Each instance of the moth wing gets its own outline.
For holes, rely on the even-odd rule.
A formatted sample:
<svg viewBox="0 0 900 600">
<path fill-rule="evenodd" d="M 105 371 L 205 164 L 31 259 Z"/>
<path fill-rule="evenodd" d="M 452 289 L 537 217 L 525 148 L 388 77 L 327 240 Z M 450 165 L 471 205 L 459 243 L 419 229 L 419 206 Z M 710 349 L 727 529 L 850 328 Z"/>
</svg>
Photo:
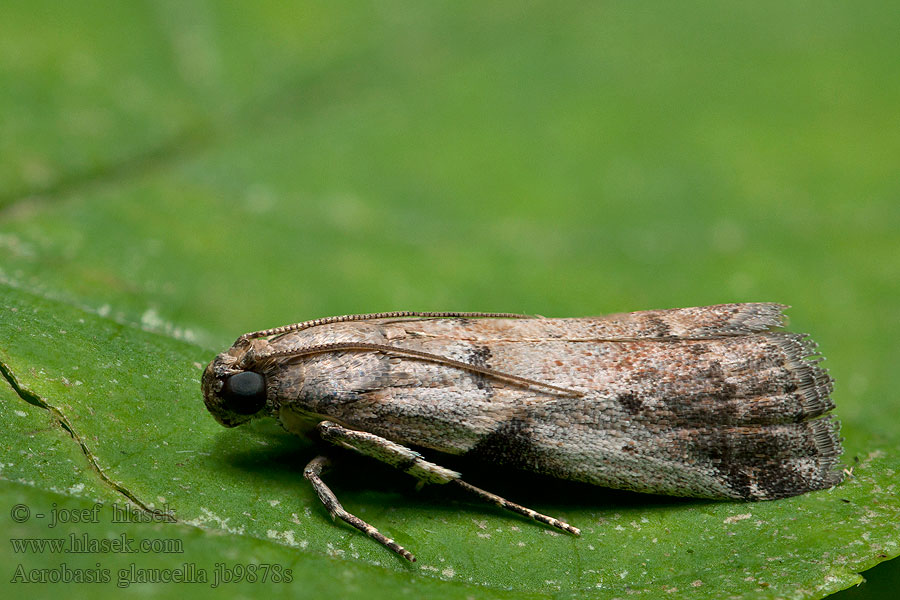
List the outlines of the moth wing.
<svg viewBox="0 0 900 600">
<path fill-rule="evenodd" d="M 770 499 L 828 487 L 842 479 L 838 464 L 841 449 L 837 422 L 825 416 L 833 407 L 831 377 L 819 366 L 814 344 L 804 336 L 783 332 L 783 304 L 752 303 L 638 312 L 587 318 L 389 318 L 326 325 L 284 335 L 272 343 L 291 349 L 320 344 L 360 342 L 380 346 L 303 357 L 302 380 L 283 377 L 281 398 L 299 394 L 307 399 L 309 411 L 402 444 L 414 445 L 611 487 L 669 494 L 721 498 Z M 490 375 L 492 371 L 578 391 L 580 396 L 542 389 Z M 478 372 L 445 362 L 403 354 L 403 348 L 479 367 Z"/>
<path fill-rule="evenodd" d="M 754 334 L 781 328 L 786 323 L 783 311 L 788 306 L 774 303 L 734 303 L 697 307 L 629 312 L 592 317 L 570 318 L 459 319 L 417 319 L 383 320 L 381 324 L 401 327 L 405 335 L 438 338 L 449 340 L 455 339 L 488 342 L 499 341 L 526 343 L 543 340 L 596 341 L 625 341 L 643 339 L 704 339 Z"/>
<path fill-rule="evenodd" d="M 482 432 L 466 451 L 481 458 L 614 487 L 669 494 L 758 499 L 778 498 L 833 486 L 843 478 L 838 462 L 842 452 L 838 422 L 831 418 L 833 380 L 820 366 L 815 344 L 807 336 L 782 331 L 784 304 L 751 303 L 627 313 L 594 318 L 506 320 L 450 320 L 404 323 L 405 341 L 430 352 L 449 355 L 458 360 L 585 392 L 585 398 L 529 393 L 479 375 L 437 370 L 430 378 L 432 389 L 452 389 L 472 410 L 489 417 L 487 426 L 473 415 L 470 419 Z M 416 390 L 419 399 L 428 397 L 428 390 Z M 450 410 L 457 421 L 467 416 Z"/>
</svg>

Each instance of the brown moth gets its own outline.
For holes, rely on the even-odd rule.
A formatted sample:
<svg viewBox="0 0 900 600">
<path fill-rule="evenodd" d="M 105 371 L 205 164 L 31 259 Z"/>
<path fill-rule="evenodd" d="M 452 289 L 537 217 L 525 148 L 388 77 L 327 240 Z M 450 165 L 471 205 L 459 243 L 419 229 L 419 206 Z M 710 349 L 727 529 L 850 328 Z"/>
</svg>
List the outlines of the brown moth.
<svg viewBox="0 0 900 600">
<path fill-rule="evenodd" d="M 355 450 L 407 472 L 423 482 L 456 485 L 492 503 L 577 535 L 580 530 L 463 482 L 461 474 L 428 461 L 411 446 L 613 488 L 670 495 L 743 500 L 777 499 L 833 486 L 841 481 L 839 423 L 830 417 L 832 381 L 807 335 L 782 332 L 784 304 L 744 303 L 577 318 L 546 318 L 504 313 L 451 313 L 395 312 L 325 318 L 242 335 L 229 350 L 217 356 L 203 372 L 202 387 L 206 407 L 220 423 L 230 428 L 260 416 L 273 416 L 287 431 Z M 329 511 L 408 559 L 415 560 L 412 554 L 342 507 L 320 476 L 329 463 L 324 455 L 311 460 L 304 473 Z"/>
</svg>

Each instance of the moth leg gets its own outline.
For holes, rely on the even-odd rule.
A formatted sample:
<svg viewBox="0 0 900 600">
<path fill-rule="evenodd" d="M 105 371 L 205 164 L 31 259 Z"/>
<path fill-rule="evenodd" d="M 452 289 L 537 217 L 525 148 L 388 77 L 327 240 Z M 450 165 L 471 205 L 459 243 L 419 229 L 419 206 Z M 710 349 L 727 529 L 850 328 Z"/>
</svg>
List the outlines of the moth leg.
<svg viewBox="0 0 900 600">
<path fill-rule="evenodd" d="M 345 510 L 329 487 L 321 480 L 321 475 L 331 464 L 327 456 L 318 456 L 309 462 L 304 470 L 304 476 L 312 485 L 318 496 L 333 518 L 339 518 L 411 562 L 417 561 L 414 555 L 398 544 L 392 539 L 387 537 L 381 533 L 373 526 Z"/>
<path fill-rule="evenodd" d="M 579 529 L 565 522 L 537 512 L 528 508 L 509 501 L 499 496 L 486 491 L 470 484 L 460 479 L 456 479 L 452 483 L 488 502 L 505 509 L 522 515 L 534 520 L 557 528 L 577 536 L 581 533 Z"/>
<path fill-rule="evenodd" d="M 580 530 L 562 521 L 509 501 L 461 480 L 461 474 L 425 460 L 420 454 L 406 447 L 371 433 L 348 429 L 330 421 L 322 421 L 317 427 L 322 439 L 343 447 L 352 449 L 393 466 L 427 483 L 452 483 L 490 503 L 537 521 L 576 535 L 580 535 Z"/>
<path fill-rule="evenodd" d="M 362 454 L 379 460 L 413 476 L 425 483 L 446 483 L 461 478 L 460 473 L 427 461 L 418 453 L 402 445 L 371 433 L 349 429 L 329 421 L 323 421 L 318 424 L 317 429 L 322 439 L 336 445 L 355 450 Z"/>
</svg>

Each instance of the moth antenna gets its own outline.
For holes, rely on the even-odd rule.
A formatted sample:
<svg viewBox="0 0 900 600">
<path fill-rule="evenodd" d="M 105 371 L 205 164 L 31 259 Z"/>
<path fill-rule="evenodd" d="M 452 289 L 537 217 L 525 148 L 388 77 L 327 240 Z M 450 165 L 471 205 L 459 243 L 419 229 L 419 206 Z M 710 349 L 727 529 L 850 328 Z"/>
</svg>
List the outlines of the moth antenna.
<svg viewBox="0 0 900 600">
<path fill-rule="evenodd" d="M 373 343 L 349 342 L 325 344 L 292 350 L 288 350 L 262 354 L 256 354 L 251 351 L 246 354 L 242 364 L 246 369 L 253 363 L 289 356 L 303 356 L 342 351 L 376 351 L 394 354 L 404 355 L 446 365 L 491 377 L 503 381 L 515 383 L 525 387 L 543 387 L 572 397 L 584 397 L 583 392 L 511 374 L 422 351 Z"/>
<path fill-rule="evenodd" d="M 513 313 L 471 312 L 431 312 L 409 311 L 393 311 L 389 312 L 357 314 L 327 317 L 243 334 L 236 340 L 235 346 L 247 340 L 292 332 L 332 323 L 390 318 L 416 317 L 433 318 L 532 318 L 528 315 Z"/>
</svg>

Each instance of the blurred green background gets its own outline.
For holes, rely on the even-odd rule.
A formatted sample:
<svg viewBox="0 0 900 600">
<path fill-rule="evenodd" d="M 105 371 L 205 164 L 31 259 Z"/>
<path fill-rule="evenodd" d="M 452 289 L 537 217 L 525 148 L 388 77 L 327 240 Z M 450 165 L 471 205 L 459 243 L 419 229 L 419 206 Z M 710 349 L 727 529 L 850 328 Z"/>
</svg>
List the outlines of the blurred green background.
<svg viewBox="0 0 900 600">
<path fill-rule="evenodd" d="M 776 301 L 789 304 L 794 329 L 813 332 L 837 381 L 835 396 L 849 453 L 863 455 L 872 447 L 900 449 L 900 401 L 897 396 L 900 278 L 900 10 L 892 2 L 490 2 L 172 2 L 4 2 L 0 11 L 0 277 L 5 285 L 191 343 L 214 354 L 244 331 L 333 314 L 401 309 L 507 311 L 567 316 L 740 301 Z M 843 593 L 845 598 L 872 598 L 900 587 L 900 568 L 894 560 L 873 571 L 873 583 Z"/>
</svg>

